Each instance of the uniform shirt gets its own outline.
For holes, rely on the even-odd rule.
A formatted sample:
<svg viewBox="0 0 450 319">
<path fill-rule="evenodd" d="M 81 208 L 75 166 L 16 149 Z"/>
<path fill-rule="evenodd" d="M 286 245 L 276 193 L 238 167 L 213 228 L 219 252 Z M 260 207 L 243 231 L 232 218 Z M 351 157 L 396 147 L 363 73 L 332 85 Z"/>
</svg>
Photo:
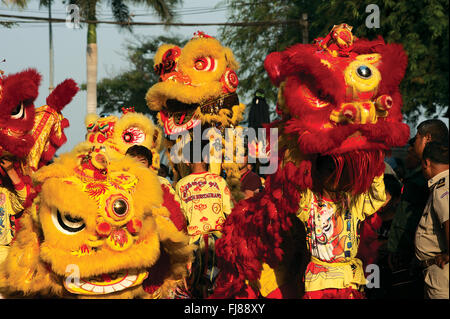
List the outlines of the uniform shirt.
<svg viewBox="0 0 450 319">
<path fill-rule="evenodd" d="M 359 239 L 359 225 L 366 217 L 376 212 L 386 201 L 385 189 L 382 175 L 375 178 L 368 192 L 354 196 L 347 194 L 343 194 L 340 200 L 333 201 L 322 197 L 308 189 L 303 192 L 298 217 L 304 224 L 306 229 L 307 243 L 313 259 L 309 264 L 305 273 L 305 291 L 314 291 L 329 288 L 358 288 L 366 283 L 362 263 L 359 259 L 355 258 L 358 251 Z M 348 195 L 353 200 L 348 204 L 345 199 Z"/>
<path fill-rule="evenodd" d="M 449 170 L 445 170 L 432 178 L 427 182 L 430 189 L 430 195 L 417 229 L 415 237 L 416 255 L 419 260 L 423 261 L 432 258 L 437 255 L 442 253 L 447 250 L 447 246 L 445 234 L 445 230 L 443 228 L 443 223 L 448 220 L 449 216 Z"/>
<path fill-rule="evenodd" d="M 23 210 L 22 205 L 26 199 L 28 193 L 26 188 L 23 183 L 15 186 L 16 190 L 16 193 L 14 193 L 5 188 L 0 186 L 0 246 L 9 245 L 12 240 L 14 236 L 12 227 L 11 226 L 10 217 L 18 213 Z"/>
<path fill-rule="evenodd" d="M 181 207 L 186 217 L 188 233 L 191 237 L 191 242 L 195 241 L 200 235 L 216 230 L 221 230 L 226 217 L 231 213 L 231 202 L 230 191 L 224 179 L 216 174 L 208 172 L 194 173 L 181 179 L 176 186 L 176 193 L 180 199 L 181 203 Z"/>
</svg>

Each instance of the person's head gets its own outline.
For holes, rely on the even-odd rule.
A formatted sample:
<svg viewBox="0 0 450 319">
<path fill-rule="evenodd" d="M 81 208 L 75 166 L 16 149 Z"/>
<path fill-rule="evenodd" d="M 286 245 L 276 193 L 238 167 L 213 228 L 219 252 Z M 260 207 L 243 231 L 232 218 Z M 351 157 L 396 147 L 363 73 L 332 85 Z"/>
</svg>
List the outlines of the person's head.
<svg viewBox="0 0 450 319">
<path fill-rule="evenodd" d="M 409 139 L 407 152 L 405 160 L 405 168 L 410 170 L 420 166 L 421 162 L 419 155 L 417 155 L 414 148 L 415 142 L 415 136 L 414 138 Z"/>
<path fill-rule="evenodd" d="M 183 155 L 183 159 L 187 162 L 184 163 L 189 167 L 191 171 L 198 171 L 207 169 L 210 155 L 210 150 L 211 144 L 209 144 L 209 141 L 201 140 L 200 143 L 196 143 L 192 140 L 183 147 L 182 151 Z M 200 149 L 197 147 L 200 146 Z"/>
<path fill-rule="evenodd" d="M 146 167 L 150 167 L 152 164 L 153 160 L 153 156 L 151 152 L 147 147 L 140 145 L 134 145 L 127 149 L 126 154 L 134 158 L 145 165 Z"/>
<path fill-rule="evenodd" d="M 445 123 L 438 119 L 431 119 L 423 121 L 419 124 L 417 128 L 417 132 L 414 138 L 414 146 L 413 144 L 414 151 L 418 158 L 421 159 L 424 148 L 427 143 L 433 141 L 438 142 L 444 144 L 448 144 L 449 135 L 449 131 Z"/>
<path fill-rule="evenodd" d="M 390 174 L 385 174 L 384 177 L 385 191 L 387 196 L 387 200 L 391 202 L 398 202 L 401 196 L 402 190 L 402 185 L 399 181 L 394 175 Z"/>
<path fill-rule="evenodd" d="M 321 190 L 323 189 L 329 192 L 334 192 L 349 191 L 350 189 L 349 178 L 345 168 L 340 175 L 337 171 L 337 165 L 334 158 L 328 155 L 324 156 L 318 156 L 313 164 L 313 178 L 317 183 L 314 188 L 317 190 Z"/>
<path fill-rule="evenodd" d="M 443 171 L 449 169 L 449 157 L 448 144 L 445 144 L 433 141 L 426 144 L 423 151 L 422 160 L 422 170 L 424 175 L 428 180 Z"/>
<path fill-rule="evenodd" d="M 169 173 L 168 167 L 166 165 L 162 164 L 160 164 L 160 167 L 158 171 L 158 175 L 163 177 L 167 177 Z"/>
</svg>

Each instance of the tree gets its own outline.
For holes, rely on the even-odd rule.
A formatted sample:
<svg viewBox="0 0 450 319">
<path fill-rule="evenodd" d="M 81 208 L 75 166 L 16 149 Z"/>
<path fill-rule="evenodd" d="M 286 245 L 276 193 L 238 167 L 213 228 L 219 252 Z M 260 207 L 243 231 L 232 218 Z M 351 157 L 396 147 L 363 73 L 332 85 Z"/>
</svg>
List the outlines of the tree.
<svg viewBox="0 0 450 319">
<path fill-rule="evenodd" d="M 274 104 L 276 101 L 277 91 L 270 82 L 263 66 L 264 59 L 270 52 L 282 50 L 295 43 L 302 42 L 302 28 L 300 24 L 300 19 L 303 13 L 307 13 L 310 19 L 315 19 L 315 10 L 322 1 L 301 1 L 297 0 L 291 1 L 247 0 L 227 0 L 223 2 L 229 6 L 227 22 L 248 22 L 282 20 L 297 20 L 299 23 L 291 24 L 264 25 L 243 27 L 227 26 L 221 27 L 219 31 L 223 43 L 232 48 L 240 64 L 238 94 L 249 101 L 258 89 L 263 90 L 268 101 Z M 309 30 L 309 34 L 318 34 L 313 30 Z"/>
<path fill-rule="evenodd" d="M 153 57 L 159 46 L 164 43 L 170 43 L 183 47 L 187 40 L 184 40 L 179 37 L 168 37 L 161 36 L 145 40 L 141 40 L 137 43 L 132 43 L 127 45 L 127 54 L 126 58 L 130 61 L 131 65 L 130 69 L 114 76 L 103 79 L 98 83 L 98 95 L 97 100 L 100 112 L 115 112 L 120 111 L 122 107 L 134 107 L 137 112 L 146 113 L 156 117 L 156 112 L 151 112 L 146 104 L 145 97 L 148 90 L 153 84 L 158 82 L 158 77 L 154 71 L 153 66 Z"/>
<path fill-rule="evenodd" d="M 171 21 L 174 16 L 171 7 L 181 3 L 181 0 L 108 0 L 108 4 L 111 8 L 115 21 L 120 22 L 129 22 L 133 20 L 127 3 L 136 4 L 143 4 L 152 9 L 162 19 L 167 22 Z M 87 36 L 87 85 L 87 113 L 96 113 L 97 105 L 97 40 L 96 23 L 88 23 Z M 101 0 L 68 0 L 70 4 L 75 4 L 79 6 L 82 17 L 89 21 L 97 21 L 97 5 L 101 3 Z M 131 31 L 131 26 L 126 24 L 120 24 L 121 28 Z"/>
<path fill-rule="evenodd" d="M 445 0 L 423 0 L 403 1 L 381 0 L 377 1 L 369 0 L 362 1 L 358 0 L 343 1 L 339 0 L 313 1 L 267 1 L 245 0 L 224 0 L 229 6 L 229 22 L 279 20 L 300 20 L 303 12 L 308 14 L 308 43 L 318 37 L 326 35 L 335 24 L 346 23 L 353 26 L 353 32 L 357 37 L 372 39 L 381 34 L 388 43 L 396 42 L 402 43 L 409 57 L 408 68 L 401 86 L 404 102 L 404 111 L 410 119 L 416 117 L 423 107 L 427 116 L 441 110 L 443 114 L 449 105 L 449 66 L 448 62 L 449 52 L 449 26 L 448 22 L 449 2 Z M 291 24 L 275 26 L 241 27 L 224 26 L 220 31 L 225 43 L 232 48 L 241 64 L 239 75 L 241 92 L 247 97 L 260 87 L 273 103 L 276 99 L 276 90 L 270 83 L 263 67 L 263 61 L 270 52 L 282 50 L 295 43 L 302 42 L 302 30 L 300 25 Z M 366 21 L 371 12 L 365 12 L 368 4 L 377 4 L 380 14 L 380 28 L 367 28 Z"/>
</svg>

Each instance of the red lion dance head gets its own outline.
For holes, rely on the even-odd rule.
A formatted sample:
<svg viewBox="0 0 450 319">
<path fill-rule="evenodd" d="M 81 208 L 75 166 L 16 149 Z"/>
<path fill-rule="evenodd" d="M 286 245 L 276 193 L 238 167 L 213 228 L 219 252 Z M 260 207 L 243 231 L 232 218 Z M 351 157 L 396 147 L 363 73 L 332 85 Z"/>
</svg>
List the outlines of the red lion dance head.
<svg viewBox="0 0 450 319">
<path fill-rule="evenodd" d="M 41 76 L 35 69 L 27 69 L 21 72 L 4 76 L 0 70 L 0 157 L 7 157 L 11 159 L 24 182 L 31 186 L 31 176 L 37 169 L 50 161 L 58 148 L 67 141 L 64 130 L 69 124 L 60 111 L 69 103 L 78 91 L 77 84 L 71 79 L 67 79 L 58 85 L 46 99 L 46 105 L 36 108 L 34 103 L 38 95 Z M 29 196 L 24 206 L 30 205 L 33 196 Z M 0 174 L 4 175 L 1 167 Z"/>
<path fill-rule="evenodd" d="M 299 274 L 305 258 L 301 249 L 291 248 L 305 245 L 303 225 L 298 225 L 295 215 L 298 209 L 301 189 L 324 187 L 323 179 L 318 177 L 315 167 L 318 158 L 330 157 L 335 165 L 331 181 L 336 188 L 356 195 L 368 190 L 375 176 L 379 176 L 385 169 L 384 156 L 391 148 L 405 145 L 409 137 L 409 127 L 402 122 L 402 99 L 398 88 L 407 67 L 407 56 L 400 44 L 386 44 L 381 37 L 371 41 L 354 37 L 350 26 L 343 24 L 334 27 L 326 37 L 317 39 L 314 44 L 296 44 L 281 52 L 275 52 L 268 55 L 264 64 L 272 83 L 279 88 L 277 110 L 282 119 L 272 124 L 279 131 L 279 163 L 277 172 L 269 177 L 266 182 L 265 191 L 250 199 L 239 203 L 228 218 L 224 226 L 223 235 L 216 245 L 220 262 L 219 267 L 222 271 L 218 279 L 215 297 L 245 296 L 245 283 L 260 280 L 263 262 L 276 270 L 281 260 L 287 260 L 290 269 Z"/>
</svg>

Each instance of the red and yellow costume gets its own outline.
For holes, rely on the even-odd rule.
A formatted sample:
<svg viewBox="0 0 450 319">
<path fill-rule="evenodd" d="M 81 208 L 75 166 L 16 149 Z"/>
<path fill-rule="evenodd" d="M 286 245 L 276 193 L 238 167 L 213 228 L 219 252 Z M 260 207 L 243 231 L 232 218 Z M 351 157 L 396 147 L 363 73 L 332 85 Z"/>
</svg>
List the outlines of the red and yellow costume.
<svg viewBox="0 0 450 319">
<path fill-rule="evenodd" d="M 161 151 L 162 133 L 160 129 L 144 114 L 135 112 L 133 107 L 122 108 L 123 113 L 120 117 L 113 115 L 102 117 L 95 114 L 88 114 L 85 119 L 85 123 L 87 131 L 86 141 L 80 144 L 81 147 L 90 147 L 103 148 L 105 151 L 105 155 L 109 160 L 114 159 L 119 159 L 124 157 L 128 148 L 134 145 L 142 145 L 148 148 L 152 153 L 152 162 L 149 168 L 156 174 L 160 166 L 160 159 L 159 152 Z M 176 199 L 174 191 L 166 180 L 159 178 L 164 197 L 164 206 L 168 209 L 171 214 L 171 219 L 179 230 L 186 230 L 186 223 L 179 204 Z"/>
<path fill-rule="evenodd" d="M 317 39 L 314 44 L 296 44 L 283 51 L 269 54 L 265 61 L 265 67 L 273 84 L 279 88 L 277 111 L 282 119 L 270 125 L 278 130 L 279 163 L 277 172 L 265 179 L 265 191 L 237 204 L 224 224 L 223 235 L 216 244 L 220 271 L 214 298 L 241 297 L 298 298 L 303 296 L 310 297 L 361 297 L 351 288 L 358 288 L 364 281 L 360 265 L 354 258 L 358 243 L 357 224 L 383 203 L 385 194 L 379 181 L 384 171 L 384 154 L 393 147 L 406 145 L 409 135 L 409 127 L 403 123 L 401 111 L 402 101 L 398 86 L 403 78 L 407 63 L 407 57 L 401 45 L 385 43 L 381 37 L 371 41 L 354 37 L 348 25 L 335 26 L 327 37 Z M 345 176 L 351 187 L 342 197 L 327 203 L 319 210 L 325 199 L 315 197 L 313 189 L 321 194 L 320 183 L 315 174 L 316 159 L 328 155 L 335 161 L 337 181 Z M 328 233 L 313 225 L 320 216 Z M 374 188 L 378 190 L 378 196 L 366 197 Z M 369 210 L 356 203 L 363 199 Z M 349 221 L 350 238 L 345 238 Z M 347 204 L 337 208 L 344 197 Z M 321 296 L 314 295 L 313 291 L 321 291 Z M 330 279 L 338 272 L 337 281 Z M 328 287 L 334 291 L 322 290 Z"/>
<path fill-rule="evenodd" d="M 28 69 L 21 72 L 4 76 L 0 74 L 0 156 L 7 156 L 13 158 L 15 168 L 21 176 L 27 187 L 32 188 L 31 176 L 36 170 L 50 161 L 58 148 L 67 141 L 64 130 L 70 123 L 62 116 L 61 111 L 72 99 L 78 91 L 77 85 L 73 80 L 68 79 L 59 84 L 46 99 L 46 105 L 35 109 L 34 102 L 38 95 L 38 91 L 42 76 L 35 69 Z M 30 206 L 36 192 L 31 192 L 24 204 L 24 207 Z M 3 173 L 1 167 L 0 173 Z"/>
</svg>

